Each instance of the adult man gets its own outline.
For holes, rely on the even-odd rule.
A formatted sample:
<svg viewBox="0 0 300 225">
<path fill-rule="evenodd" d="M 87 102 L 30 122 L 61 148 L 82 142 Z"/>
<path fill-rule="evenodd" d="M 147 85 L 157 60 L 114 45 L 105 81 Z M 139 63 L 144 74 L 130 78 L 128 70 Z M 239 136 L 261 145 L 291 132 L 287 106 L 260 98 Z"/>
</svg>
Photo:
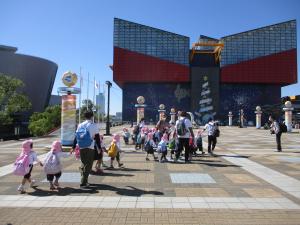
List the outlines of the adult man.
<svg viewBox="0 0 300 225">
<path fill-rule="evenodd" d="M 99 129 L 96 124 L 92 122 L 93 115 L 93 111 L 88 111 L 83 115 L 86 119 L 85 121 L 78 125 L 78 127 L 76 131 L 76 137 L 75 137 L 71 151 L 71 153 L 73 152 L 78 142 L 80 149 L 81 167 L 80 165 L 81 176 L 81 180 L 80 187 L 87 187 L 88 185 L 88 177 L 91 171 L 94 159 L 95 153 L 94 147 L 96 142 L 98 149 L 101 149 L 99 130 Z M 90 146 L 80 146 L 80 140 L 78 140 L 79 132 L 82 131 L 88 131 L 87 136 L 90 136 L 91 141 L 89 145 Z M 83 134 L 80 135 L 83 136 Z"/>
<path fill-rule="evenodd" d="M 138 124 L 134 127 L 133 132 L 135 140 L 135 149 L 141 149 L 141 139 L 140 137 L 142 128 L 145 126 L 145 122 L 144 118 L 141 118 Z"/>
<path fill-rule="evenodd" d="M 188 163 L 189 161 L 190 150 L 189 141 L 189 140 L 191 136 L 194 140 L 194 135 L 191 121 L 187 118 L 187 114 L 185 111 L 181 111 L 181 112 L 180 116 L 176 122 L 175 129 L 176 127 L 176 132 L 178 140 L 178 145 L 176 154 L 174 162 L 178 160 L 183 149 L 184 147 L 185 151 L 185 163 Z"/>
<path fill-rule="evenodd" d="M 215 132 L 217 129 L 217 127 L 212 118 L 209 118 L 208 122 L 204 127 L 204 128 L 202 132 L 204 132 L 206 129 L 208 133 L 208 153 L 211 154 L 212 154 L 215 148 L 217 142 L 217 138 L 215 134 Z"/>
<path fill-rule="evenodd" d="M 271 134 L 275 134 L 276 135 L 277 151 L 280 152 L 282 151 L 281 144 L 281 135 L 282 133 L 280 129 L 279 123 L 275 120 L 273 116 L 270 115 L 269 118 L 269 122 L 270 120 L 271 124 L 270 128 Z"/>
</svg>

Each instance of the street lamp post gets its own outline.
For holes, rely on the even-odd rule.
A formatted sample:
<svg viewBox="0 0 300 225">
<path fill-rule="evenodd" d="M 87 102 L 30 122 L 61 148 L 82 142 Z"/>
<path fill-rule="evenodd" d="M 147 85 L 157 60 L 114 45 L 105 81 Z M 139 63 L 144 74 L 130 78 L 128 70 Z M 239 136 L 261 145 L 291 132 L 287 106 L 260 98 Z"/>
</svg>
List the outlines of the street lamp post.
<svg viewBox="0 0 300 225">
<path fill-rule="evenodd" d="M 109 119 L 110 103 L 110 89 L 112 85 L 113 84 L 109 81 L 106 81 L 105 83 L 108 87 L 108 98 L 107 113 L 106 128 L 106 134 L 104 135 L 111 135 L 110 132 L 110 123 Z"/>
</svg>

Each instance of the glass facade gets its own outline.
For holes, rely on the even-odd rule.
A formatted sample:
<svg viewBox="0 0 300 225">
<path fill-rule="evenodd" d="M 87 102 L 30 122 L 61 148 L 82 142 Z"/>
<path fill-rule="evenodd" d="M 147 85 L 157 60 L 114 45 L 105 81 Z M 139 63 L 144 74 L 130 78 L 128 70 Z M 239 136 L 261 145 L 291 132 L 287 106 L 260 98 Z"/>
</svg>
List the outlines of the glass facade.
<svg viewBox="0 0 300 225">
<path fill-rule="evenodd" d="M 114 47 L 117 47 L 144 54 L 159 58 L 165 60 L 184 65 L 189 66 L 189 39 L 188 37 L 172 33 L 158 29 L 139 24 L 116 18 L 114 20 Z"/>
<path fill-rule="evenodd" d="M 253 30 L 233 35 L 227 36 L 220 39 L 224 44 L 224 49 L 222 50 L 221 61 L 221 66 L 229 65 L 230 64 L 234 64 L 256 58 L 296 48 L 296 20 L 286 22 L 277 24 Z"/>
</svg>

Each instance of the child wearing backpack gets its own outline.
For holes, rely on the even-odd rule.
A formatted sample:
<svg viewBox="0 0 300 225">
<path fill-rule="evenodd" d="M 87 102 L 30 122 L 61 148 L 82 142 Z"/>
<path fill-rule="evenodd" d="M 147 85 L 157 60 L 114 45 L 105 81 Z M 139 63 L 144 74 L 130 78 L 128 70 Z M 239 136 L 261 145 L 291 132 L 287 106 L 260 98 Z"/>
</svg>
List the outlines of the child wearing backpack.
<svg viewBox="0 0 300 225">
<path fill-rule="evenodd" d="M 54 141 L 52 144 L 51 149 L 47 154 L 44 163 L 44 171 L 46 174 L 48 182 L 49 180 L 50 190 L 54 190 L 57 188 L 59 188 L 59 184 L 58 181 L 61 176 L 62 172 L 62 165 L 60 161 L 61 156 L 62 157 L 66 157 L 69 155 L 64 154 L 62 151 L 62 146 L 60 141 Z M 55 176 L 55 180 L 53 183 L 54 178 Z"/>
<path fill-rule="evenodd" d="M 202 152 L 202 154 L 206 154 L 205 153 L 203 149 L 202 135 L 203 131 L 202 129 L 199 129 L 196 136 L 196 145 L 198 150 Z"/>
<path fill-rule="evenodd" d="M 27 140 L 22 143 L 22 151 L 18 158 L 16 160 L 14 164 L 14 169 L 13 173 L 19 176 L 23 176 L 23 178 L 17 190 L 22 193 L 26 192 L 25 191 L 25 185 L 27 180 L 30 184 L 30 187 L 33 187 L 35 183 L 35 180 L 31 179 L 31 174 L 33 167 L 34 162 L 38 162 L 41 166 L 43 166 L 42 162 L 37 158 L 37 156 L 36 152 L 32 150 L 33 146 L 33 142 L 30 138 L 30 140 Z"/>
<path fill-rule="evenodd" d="M 140 144 L 142 151 L 144 150 L 144 146 L 147 135 L 149 131 L 150 130 L 146 127 L 144 127 L 141 129 L 140 138 Z"/>
<path fill-rule="evenodd" d="M 103 141 L 103 135 L 100 135 L 100 149 L 99 149 L 96 144 L 95 147 L 95 158 L 93 159 L 97 160 L 95 166 L 96 173 L 103 173 L 103 169 L 102 171 L 101 166 L 103 163 L 103 154 L 105 150 L 106 152 L 106 148 Z"/>
<path fill-rule="evenodd" d="M 168 161 L 166 157 L 167 155 L 167 150 L 168 138 L 168 134 L 166 133 L 164 133 L 162 138 L 161 139 L 161 140 L 158 145 L 157 149 L 160 154 L 161 152 L 161 157 L 159 162 L 163 163 L 164 162 Z"/>
<path fill-rule="evenodd" d="M 130 134 L 127 128 L 124 127 L 123 130 L 123 138 L 126 145 L 129 143 Z"/>
<path fill-rule="evenodd" d="M 147 161 L 149 161 L 148 155 L 151 154 L 153 155 L 153 159 L 156 160 L 157 160 L 157 156 L 156 158 L 154 154 L 154 149 L 156 146 L 153 140 L 153 133 L 151 132 L 149 133 L 148 133 L 146 142 L 145 143 L 144 148 L 147 153 L 146 158 Z"/>
<path fill-rule="evenodd" d="M 108 168 L 113 169 L 114 167 L 113 165 L 115 158 L 117 162 L 119 167 L 122 167 L 123 165 L 120 160 L 120 151 L 121 153 L 120 144 L 120 135 L 116 134 L 113 134 L 113 139 L 110 146 L 108 150 L 108 154 L 110 158 L 111 156 L 111 166 Z"/>
</svg>

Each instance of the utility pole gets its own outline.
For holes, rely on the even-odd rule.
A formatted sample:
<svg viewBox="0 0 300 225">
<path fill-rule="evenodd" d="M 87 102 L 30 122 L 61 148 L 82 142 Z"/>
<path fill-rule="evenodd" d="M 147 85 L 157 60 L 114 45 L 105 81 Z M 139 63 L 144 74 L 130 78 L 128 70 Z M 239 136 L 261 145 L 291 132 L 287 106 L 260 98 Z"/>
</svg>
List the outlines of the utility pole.
<svg viewBox="0 0 300 225">
<path fill-rule="evenodd" d="M 110 103 L 110 89 L 112 85 L 113 84 L 109 81 L 107 81 L 105 82 L 108 88 L 108 98 L 107 113 L 106 128 L 106 134 L 104 134 L 108 136 L 112 135 L 110 133 L 110 123 L 109 119 Z"/>
</svg>

